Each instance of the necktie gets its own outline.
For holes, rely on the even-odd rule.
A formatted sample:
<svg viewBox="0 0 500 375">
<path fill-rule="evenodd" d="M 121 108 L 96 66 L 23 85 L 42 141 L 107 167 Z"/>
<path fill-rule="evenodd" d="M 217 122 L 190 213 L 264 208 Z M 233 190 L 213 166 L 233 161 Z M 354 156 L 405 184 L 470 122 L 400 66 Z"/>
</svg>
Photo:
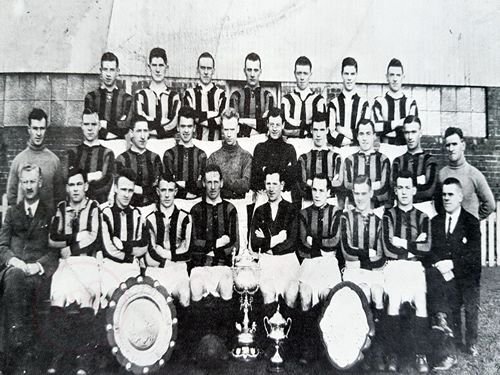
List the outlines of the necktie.
<svg viewBox="0 0 500 375">
<path fill-rule="evenodd" d="M 446 234 L 446 236 L 448 239 L 451 234 L 451 229 L 452 219 L 450 215 L 448 222 L 448 228 Z"/>
<path fill-rule="evenodd" d="M 33 213 L 31 207 L 28 207 L 27 211 L 27 215 L 29 220 L 33 219 Z"/>
</svg>

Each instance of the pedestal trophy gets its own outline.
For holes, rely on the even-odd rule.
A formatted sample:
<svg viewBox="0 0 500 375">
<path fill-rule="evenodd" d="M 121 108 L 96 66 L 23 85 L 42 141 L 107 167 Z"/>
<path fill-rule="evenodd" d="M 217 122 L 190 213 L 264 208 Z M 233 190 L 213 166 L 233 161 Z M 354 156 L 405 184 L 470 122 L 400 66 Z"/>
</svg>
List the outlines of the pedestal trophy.
<svg viewBox="0 0 500 375">
<path fill-rule="evenodd" d="M 236 322 L 235 326 L 238 332 L 237 337 L 238 344 L 233 348 L 232 353 L 233 357 L 239 360 L 246 361 L 250 361 L 255 359 L 260 355 L 260 350 L 256 347 L 254 339 L 256 328 L 256 322 L 250 322 L 249 317 L 249 312 L 252 308 L 253 296 L 259 289 L 259 279 L 260 269 L 258 263 L 258 257 L 252 253 L 247 249 L 242 249 L 238 256 L 233 256 L 233 265 L 232 270 L 235 290 L 240 296 L 240 310 L 243 310 L 243 319 L 242 323 Z"/>
<path fill-rule="evenodd" d="M 284 371 L 283 360 L 280 353 L 280 348 L 283 341 L 287 338 L 291 328 L 292 319 L 289 317 L 285 320 L 281 314 L 279 310 L 279 304 L 277 309 L 273 316 L 269 319 L 266 315 L 264 318 L 264 327 L 266 331 L 267 337 L 271 339 L 274 343 L 275 349 L 275 353 L 270 359 L 268 367 L 268 371 L 274 373 L 280 373 Z"/>
</svg>

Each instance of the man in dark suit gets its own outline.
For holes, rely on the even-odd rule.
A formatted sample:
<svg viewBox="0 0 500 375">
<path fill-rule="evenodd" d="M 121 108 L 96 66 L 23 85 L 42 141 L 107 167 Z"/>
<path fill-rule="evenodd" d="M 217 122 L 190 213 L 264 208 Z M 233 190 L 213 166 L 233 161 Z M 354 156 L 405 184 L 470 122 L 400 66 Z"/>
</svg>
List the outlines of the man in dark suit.
<svg viewBox="0 0 500 375">
<path fill-rule="evenodd" d="M 42 185 L 41 168 L 37 166 L 27 164 L 20 169 L 20 183 L 24 199 L 15 206 L 10 207 L 7 212 L 5 221 L 0 232 L 0 277 L 1 309 L 4 334 L 0 336 L 0 347 L 4 349 L 9 366 L 18 366 L 17 372 L 23 373 L 21 367 L 28 365 L 32 362 L 27 356 L 32 355 L 31 349 L 35 330 L 33 312 L 37 310 L 33 308 L 34 301 L 48 298 L 50 278 L 56 267 L 57 254 L 50 252 L 48 245 L 48 229 L 51 217 L 50 211 L 39 197 L 39 192 Z"/>
<path fill-rule="evenodd" d="M 429 310 L 434 317 L 433 328 L 444 332 L 449 338 L 454 337 L 457 345 L 462 347 L 461 309 L 463 305 L 465 312 L 465 346 L 468 353 L 474 356 L 478 355 L 477 347 L 478 315 L 480 296 L 481 255 L 481 237 L 479 220 L 472 214 L 462 208 L 463 194 L 461 184 L 458 179 L 451 177 L 443 181 L 442 192 L 443 205 L 445 212 L 434 217 L 431 223 L 433 242 L 426 269 Z M 433 369 L 438 370 L 447 370 L 456 364 L 456 357 L 453 341 L 449 340 L 446 346 L 443 360 Z"/>
</svg>

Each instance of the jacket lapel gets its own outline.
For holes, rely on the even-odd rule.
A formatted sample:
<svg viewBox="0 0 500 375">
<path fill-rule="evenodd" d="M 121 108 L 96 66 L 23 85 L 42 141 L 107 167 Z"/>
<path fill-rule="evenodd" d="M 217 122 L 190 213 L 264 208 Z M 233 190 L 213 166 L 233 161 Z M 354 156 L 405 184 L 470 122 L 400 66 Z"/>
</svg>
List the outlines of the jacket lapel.
<svg viewBox="0 0 500 375">
<path fill-rule="evenodd" d="M 39 203 L 36 211 L 33 218 L 29 224 L 27 233 L 28 237 L 31 235 L 34 230 L 42 224 L 47 224 L 45 223 L 41 223 L 45 218 L 46 215 L 45 208 L 41 201 Z M 28 220 L 27 217 L 26 220 Z"/>
</svg>

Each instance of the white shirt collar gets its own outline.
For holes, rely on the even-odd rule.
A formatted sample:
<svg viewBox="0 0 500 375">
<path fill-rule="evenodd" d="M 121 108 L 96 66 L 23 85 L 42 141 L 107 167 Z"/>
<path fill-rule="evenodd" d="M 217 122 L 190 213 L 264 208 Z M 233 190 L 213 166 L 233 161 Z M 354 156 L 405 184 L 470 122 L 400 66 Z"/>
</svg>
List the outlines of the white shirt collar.
<svg viewBox="0 0 500 375">
<path fill-rule="evenodd" d="M 461 211 L 461 207 L 453 213 L 449 214 L 450 213 L 446 213 L 446 218 L 445 225 L 446 233 L 450 232 L 450 233 L 454 231 L 455 228 L 458 221 Z M 451 228 L 448 228 L 450 217 L 451 219 Z"/>
<path fill-rule="evenodd" d="M 28 208 L 31 208 L 32 216 L 34 217 L 38 206 L 39 204 L 39 199 L 30 205 L 26 200 L 24 200 L 24 204 L 26 215 L 28 215 Z"/>
</svg>

